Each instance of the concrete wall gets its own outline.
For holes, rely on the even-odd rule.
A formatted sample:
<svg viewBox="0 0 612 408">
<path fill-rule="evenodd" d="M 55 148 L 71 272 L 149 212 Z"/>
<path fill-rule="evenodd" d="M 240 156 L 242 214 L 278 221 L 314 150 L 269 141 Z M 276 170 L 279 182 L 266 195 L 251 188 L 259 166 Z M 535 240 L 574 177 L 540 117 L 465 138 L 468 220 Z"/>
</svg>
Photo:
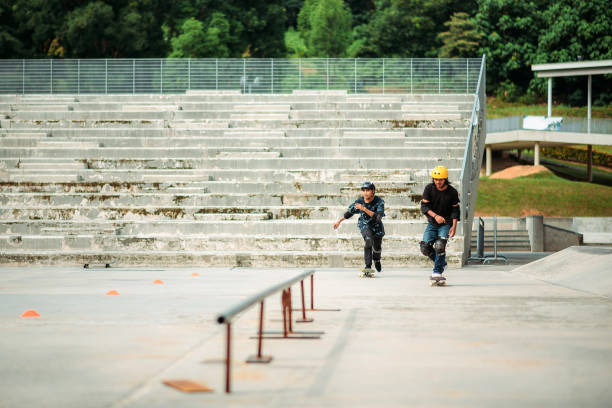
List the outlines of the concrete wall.
<svg viewBox="0 0 612 408">
<path fill-rule="evenodd" d="M 578 246 L 583 245 L 583 235 L 572 231 L 545 224 L 543 226 L 543 250 L 546 252 L 556 252 L 572 246 Z"/>
</svg>

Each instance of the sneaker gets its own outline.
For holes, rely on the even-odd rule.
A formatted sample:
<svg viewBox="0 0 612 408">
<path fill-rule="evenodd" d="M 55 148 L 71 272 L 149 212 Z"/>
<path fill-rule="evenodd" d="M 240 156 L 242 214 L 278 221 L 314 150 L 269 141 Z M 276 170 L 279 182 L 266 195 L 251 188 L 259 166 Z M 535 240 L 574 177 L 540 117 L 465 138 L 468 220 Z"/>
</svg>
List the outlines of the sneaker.
<svg viewBox="0 0 612 408">
<path fill-rule="evenodd" d="M 382 266 L 380 261 L 375 261 L 374 266 L 375 264 L 375 268 L 377 272 L 381 272 L 382 270 Z"/>
<path fill-rule="evenodd" d="M 437 280 L 441 279 L 443 278 L 441 273 L 438 273 L 434 272 L 433 274 L 432 272 L 431 278 Z"/>
</svg>

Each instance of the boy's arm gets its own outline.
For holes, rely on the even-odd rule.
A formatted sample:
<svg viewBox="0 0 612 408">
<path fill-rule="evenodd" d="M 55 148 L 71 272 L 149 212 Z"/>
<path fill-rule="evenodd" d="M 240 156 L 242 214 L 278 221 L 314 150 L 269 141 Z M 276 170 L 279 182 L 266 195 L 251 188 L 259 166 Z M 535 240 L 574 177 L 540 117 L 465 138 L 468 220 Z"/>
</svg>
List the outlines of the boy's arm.
<svg viewBox="0 0 612 408">
<path fill-rule="evenodd" d="M 344 220 L 351 218 L 354 214 L 358 212 L 359 211 L 355 208 L 357 201 L 354 202 L 354 203 L 350 205 L 348 209 L 340 219 L 334 224 L 333 229 L 337 229 Z"/>
</svg>

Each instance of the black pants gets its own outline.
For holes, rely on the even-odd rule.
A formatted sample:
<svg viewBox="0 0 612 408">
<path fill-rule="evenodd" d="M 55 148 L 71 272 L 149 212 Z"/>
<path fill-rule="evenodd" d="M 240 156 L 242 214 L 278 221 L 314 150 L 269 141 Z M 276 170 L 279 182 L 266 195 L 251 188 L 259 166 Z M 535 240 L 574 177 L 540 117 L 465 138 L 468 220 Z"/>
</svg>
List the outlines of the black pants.
<svg viewBox="0 0 612 408">
<path fill-rule="evenodd" d="M 369 228 L 362 230 L 361 232 L 365 242 L 364 247 L 364 260 L 366 268 L 371 268 L 372 264 L 372 260 L 376 261 L 380 261 L 381 257 L 382 241 L 383 237 L 375 236 Z"/>
</svg>

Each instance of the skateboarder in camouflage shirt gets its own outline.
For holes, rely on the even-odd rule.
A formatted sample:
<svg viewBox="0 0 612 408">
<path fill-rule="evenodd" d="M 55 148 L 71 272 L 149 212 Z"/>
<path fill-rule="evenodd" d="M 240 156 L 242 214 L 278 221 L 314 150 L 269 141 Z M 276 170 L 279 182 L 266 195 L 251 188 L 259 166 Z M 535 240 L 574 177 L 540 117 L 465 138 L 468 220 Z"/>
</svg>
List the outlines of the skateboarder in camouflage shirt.
<svg viewBox="0 0 612 408">
<path fill-rule="evenodd" d="M 369 181 L 363 183 L 361 188 L 363 196 L 357 199 L 354 203 L 350 205 L 347 212 L 334 224 L 333 228 L 337 229 L 343 221 L 350 218 L 357 213 L 361 214 L 358 220 L 358 226 L 365 242 L 364 247 L 364 255 L 365 269 L 362 270 L 363 276 L 372 276 L 372 261 L 374 261 L 375 268 L 380 273 L 382 269 L 381 258 L 382 239 L 385 234 L 382 218 L 385 216 L 384 211 L 384 200 L 375 195 L 375 185 Z"/>
<path fill-rule="evenodd" d="M 421 252 L 435 263 L 430 281 L 431 286 L 445 284 L 445 279 L 442 275 L 447 264 L 445 254 L 445 250 L 448 239 L 454 237 L 460 214 L 458 191 L 448 182 L 448 169 L 443 166 L 437 166 L 431 172 L 432 182 L 425 187 L 421 204 L 421 211 L 429 220 L 420 245 Z"/>
</svg>

